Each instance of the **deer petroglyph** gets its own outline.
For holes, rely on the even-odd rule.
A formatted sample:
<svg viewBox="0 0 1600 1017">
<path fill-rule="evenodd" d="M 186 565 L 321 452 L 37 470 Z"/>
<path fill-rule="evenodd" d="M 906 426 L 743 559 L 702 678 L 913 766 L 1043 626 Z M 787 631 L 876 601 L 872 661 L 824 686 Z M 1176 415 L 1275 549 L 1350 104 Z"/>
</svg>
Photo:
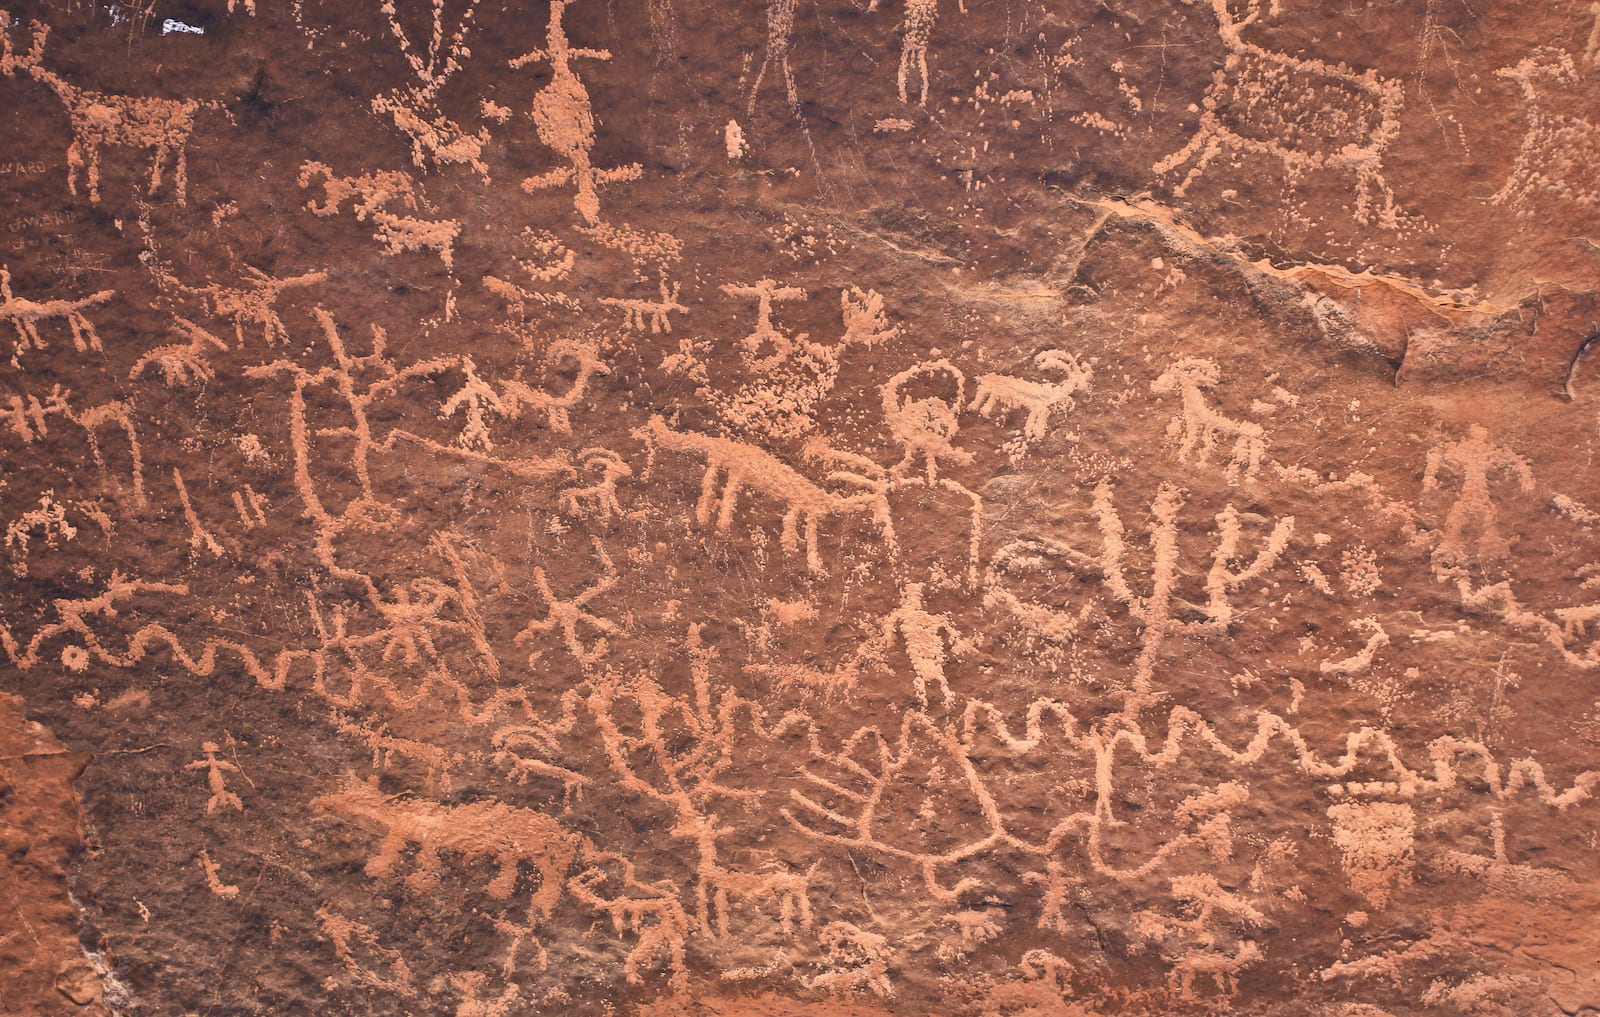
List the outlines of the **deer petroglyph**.
<svg viewBox="0 0 1600 1017">
<path fill-rule="evenodd" d="M 173 192 L 180 205 L 187 203 L 187 145 L 194 128 L 194 120 L 202 109 L 224 109 L 221 103 L 106 94 L 77 87 L 43 66 L 42 55 L 49 27 L 37 21 L 32 22 L 33 37 L 30 51 L 19 56 L 13 49 L 8 30 L 16 20 L 8 12 L 0 11 L 0 71 L 10 78 L 19 68 L 53 91 L 69 115 L 73 137 L 66 154 L 69 190 L 76 195 L 79 170 L 83 171 L 90 201 L 100 203 L 101 151 L 108 146 L 154 149 L 148 190 L 152 195 L 161 184 L 166 164 L 173 163 Z"/>
</svg>

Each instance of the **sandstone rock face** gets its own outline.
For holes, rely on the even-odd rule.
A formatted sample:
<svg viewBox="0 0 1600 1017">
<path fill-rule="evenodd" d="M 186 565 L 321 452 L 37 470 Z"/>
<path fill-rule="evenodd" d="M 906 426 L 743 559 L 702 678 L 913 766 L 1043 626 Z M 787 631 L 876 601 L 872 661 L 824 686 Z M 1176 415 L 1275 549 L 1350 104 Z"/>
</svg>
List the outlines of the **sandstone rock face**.
<svg viewBox="0 0 1600 1017">
<path fill-rule="evenodd" d="M 194 3 L 0 0 L 0 570 L 0 1013 L 596 1015 L 1527 1015 L 1600 1012 L 1600 695 L 1600 5 L 1365 0 L 770 0 L 741 6 L 668 0 L 206 0 Z"/>
</svg>

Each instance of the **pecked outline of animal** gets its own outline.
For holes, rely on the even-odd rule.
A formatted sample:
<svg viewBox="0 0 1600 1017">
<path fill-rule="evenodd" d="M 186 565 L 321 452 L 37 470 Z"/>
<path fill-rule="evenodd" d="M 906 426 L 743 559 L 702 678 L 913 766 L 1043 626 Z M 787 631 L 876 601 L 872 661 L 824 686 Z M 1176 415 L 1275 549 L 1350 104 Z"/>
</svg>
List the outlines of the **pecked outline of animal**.
<svg viewBox="0 0 1600 1017">
<path fill-rule="evenodd" d="M 1209 0 L 1218 21 L 1218 33 L 1228 52 L 1224 66 L 1216 71 L 1202 101 L 1199 128 L 1187 144 L 1155 164 L 1151 171 L 1159 176 L 1172 172 L 1191 160 L 1195 163 L 1172 192 L 1179 198 L 1224 150 L 1277 157 L 1291 177 L 1311 170 L 1340 169 L 1355 172 L 1357 190 L 1354 214 L 1357 222 L 1371 223 L 1375 192 L 1384 199 L 1376 221 L 1389 229 L 1400 225 L 1393 193 L 1382 177 L 1382 154 L 1401 132 L 1400 113 L 1404 105 L 1404 88 L 1399 81 L 1382 78 L 1373 69 L 1358 73 L 1344 64 L 1298 58 L 1245 41 L 1240 32 L 1260 19 L 1263 0 L 1248 0 L 1250 14 L 1236 19 L 1227 0 Z M 1378 122 L 1347 130 L 1354 138 L 1328 137 L 1326 149 L 1287 146 L 1275 131 L 1270 140 L 1244 136 L 1225 124 L 1218 110 L 1227 107 L 1242 113 L 1257 92 L 1269 95 L 1286 85 L 1288 93 L 1274 108 L 1311 95 L 1291 91 L 1296 78 L 1307 79 L 1355 94 L 1370 104 Z M 1269 12 L 1277 14 L 1278 0 L 1270 0 Z M 1198 0 L 1182 0 L 1191 6 Z"/>
<path fill-rule="evenodd" d="M 515 890 L 519 861 L 530 861 L 540 873 L 540 886 L 530 896 L 529 915 L 548 916 L 562 895 L 565 876 L 578 854 L 582 839 L 542 812 L 512 807 L 495 800 L 452 806 L 429 800 L 407 800 L 385 795 L 375 784 L 349 776 L 343 788 L 311 799 L 311 806 L 336 814 L 371 832 L 375 826 L 382 838 L 378 852 L 366 863 L 365 872 L 372 877 L 389 877 L 407 843 L 417 845 L 416 870 L 405 882 L 419 892 L 432 892 L 440 882 L 441 849 L 457 851 L 467 858 L 491 857 L 500 867 L 486 887 L 492 899 L 507 901 Z"/>
<path fill-rule="evenodd" d="M 0 320 L 10 321 L 18 334 L 19 342 L 25 347 L 31 343 L 34 348 L 42 350 L 46 348 L 37 331 L 37 324 L 42 321 L 62 319 L 70 326 L 75 347 L 80 353 L 91 349 L 99 352 L 103 347 L 92 323 L 82 312 L 85 308 L 103 303 L 115 295 L 115 290 L 103 290 L 76 300 L 58 300 L 37 301 L 14 295 L 11 285 L 11 274 L 7 266 L 0 266 Z"/>
<path fill-rule="evenodd" d="M 1233 954 L 1209 949 L 1192 949 L 1168 960 L 1173 965 L 1168 975 L 1168 991 L 1183 1001 L 1194 1001 L 1198 999 L 1194 989 L 1194 983 L 1198 975 L 1210 975 L 1219 994 L 1231 997 L 1238 992 L 1238 972 L 1263 957 L 1255 940 L 1244 940 Z"/>
<path fill-rule="evenodd" d="M 735 440 L 675 430 L 655 413 L 644 427 L 634 429 L 633 435 L 653 449 L 658 446 L 670 451 L 702 455 L 707 463 L 694 516 L 701 527 L 710 526 L 715 509 L 717 533 L 726 535 L 730 530 L 739 495 L 746 487 L 785 504 L 779 544 L 788 555 L 798 551 L 800 527 L 804 530 L 807 565 L 813 575 L 825 575 L 817 545 L 819 520 L 836 512 L 866 509 L 882 524 L 889 517 L 885 494 L 877 490 L 844 496 L 827 491 L 764 450 Z M 718 475 L 726 475 L 720 498 L 717 493 Z M 886 540 L 892 535 L 892 529 L 886 531 Z"/>
<path fill-rule="evenodd" d="M 577 373 L 568 391 L 558 395 L 534 389 L 515 378 L 502 383 L 503 396 L 513 415 L 524 405 L 546 414 L 548 427 L 555 433 L 572 434 L 569 412 L 584 397 L 590 380 L 596 375 L 607 376 L 611 374 L 611 368 L 600 361 L 598 349 L 593 344 L 571 339 L 563 339 L 551 344 L 545 358 L 546 365 L 554 367 L 565 359 L 577 363 Z"/>
<path fill-rule="evenodd" d="M 1181 393 L 1182 412 L 1169 423 L 1168 435 L 1180 436 L 1179 461 L 1187 462 L 1191 454 L 1197 453 L 1197 462 L 1205 463 L 1216 446 L 1219 433 L 1236 437 L 1232 452 L 1233 461 L 1224 473 L 1230 483 L 1238 479 L 1241 469 L 1247 482 L 1254 478 L 1265 450 L 1263 427 L 1251 421 L 1237 421 L 1222 414 L 1207 404 L 1203 392 L 1221 383 L 1220 369 L 1215 362 L 1196 357 L 1183 357 L 1151 384 L 1151 392 L 1158 395 Z"/>
<path fill-rule="evenodd" d="M 1032 361 L 1038 369 L 1059 371 L 1064 377 L 1058 382 L 1044 383 L 997 373 L 983 374 L 976 379 L 975 394 L 969 408 L 986 418 L 998 411 L 1002 419 L 1013 409 L 1028 409 L 1023 434 L 1027 441 L 1038 441 L 1045 437 L 1051 412 L 1059 405 L 1070 411 L 1076 406 L 1072 394 L 1086 391 L 1093 378 L 1093 368 L 1073 355 L 1057 349 L 1047 349 L 1037 354 Z"/>
<path fill-rule="evenodd" d="M 69 190 L 76 196 L 78 170 L 83 169 L 91 203 L 100 203 L 100 148 L 110 144 L 155 150 L 149 188 L 151 195 L 161 185 L 164 165 L 176 153 L 174 164 L 174 191 L 180 205 L 187 205 L 187 168 L 185 147 L 193 130 L 195 116 L 203 109 L 220 110 L 232 120 L 232 116 L 219 100 L 180 100 L 111 94 L 87 90 L 74 85 L 43 66 L 41 54 L 51 27 L 37 20 L 30 21 L 33 37 L 28 54 L 17 56 L 12 47 L 9 31 L 16 19 L 8 12 L 0 9 L 0 73 L 12 78 L 19 68 L 53 91 L 68 113 L 73 136 L 66 153 Z"/>
</svg>

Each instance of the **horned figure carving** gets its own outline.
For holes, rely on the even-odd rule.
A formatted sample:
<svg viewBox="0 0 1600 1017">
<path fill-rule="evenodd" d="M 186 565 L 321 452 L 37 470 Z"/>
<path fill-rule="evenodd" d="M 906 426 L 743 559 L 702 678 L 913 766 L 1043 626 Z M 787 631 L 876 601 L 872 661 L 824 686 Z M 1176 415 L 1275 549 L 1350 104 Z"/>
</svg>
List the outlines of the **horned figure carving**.
<svg viewBox="0 0 1600 1017">
<path fill-rule="evenodd" d="M 1152 383 L 1151 391 L 1157 395 L 1180 394 L 1182 409 L 1168 425 L 1168 434 L 1180 439 L 1179 460 L 1187 463 L 1192 454 L 1198 463 L 1205 463 L 1222 437 L 1233 437 L 1231 460 L 1223 474 L 1230 484 L 1237 483 L 1241 477 L 1248 483 L 1254 479 L 1265 451 L 1264 431 L 1260 425 L 1249 421 L 1236 421 L 1220 413 L 1207 402 L 1204 392 L 1220 384 L 1221 376 L 1219 365 L 1201 358 L 1184 357 Z"/>
<path fill-rule="evenodd" d="M 1055 349 L 1049 349 L 1039 353 L 1033 360 L 1036 367 L 1061 373 L 1062 380 L 1052 383 L 1043 383 L 1001 374 L 984 374 L 977 379 L 975 396 L 970 407 L 986 418 L 997 412 L 1003 417 L 1015 409 L 1027 409 L 1027 415 L 1023 430 L 1024 441 L 1031 442 L 1042 440 L 1046 435 L 1051 413 L 1059 406 L 1071 411 L 1075 405 L 1074 394 L 1086 391 L 1093 377 L 1093 368 L 1071 354 Z"/>
<path fill-rule="evenodd" d="M 43 66 L 42 55 L 50 27 L 36 20 L 31 22 L 33 37 L 28 53 L 16 54 L 8 32 L 16 18 L 0 9 L 0 73 L 12 78 L 20 68 L 54 92 L 69 114 L 73 139 L 66 152 L 69 190 L 76 196 L 78 173 L 83 170 L 90 202 L 100 203 L 100 152 L 105 146 L 123 146 L 154 150 L 149 187 L 151 194 L 161 185 L 166 164 L 173 163 L 173 191 L 180 205 L 186 204 L 187 172 L 185 147 L 193 130 L 195 117 L 203 109 L 225 110 L 219 102 L 115 95 L 79 88 Z"/>
</svg>

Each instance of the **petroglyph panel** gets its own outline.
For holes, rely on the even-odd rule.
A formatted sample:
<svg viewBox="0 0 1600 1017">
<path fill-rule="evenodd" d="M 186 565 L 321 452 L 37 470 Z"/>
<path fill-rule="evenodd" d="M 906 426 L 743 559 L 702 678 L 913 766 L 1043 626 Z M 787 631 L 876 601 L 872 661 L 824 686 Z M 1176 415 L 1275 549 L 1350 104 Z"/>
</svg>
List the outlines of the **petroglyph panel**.
<svg viewBox="0 0 1600 1017">
<path fill-rule="evenodd" d="M 665 0 L 129 0 L 0 0 L 0 909 L 0 1013 L 1036 1017 L 1240 1013 L 1265 1017 L 1576 1014 L 1600 1009 L 1600 473 L 1600 5 L 1457 2 L 780 0 L 740 6 Z"/>
</svg>

